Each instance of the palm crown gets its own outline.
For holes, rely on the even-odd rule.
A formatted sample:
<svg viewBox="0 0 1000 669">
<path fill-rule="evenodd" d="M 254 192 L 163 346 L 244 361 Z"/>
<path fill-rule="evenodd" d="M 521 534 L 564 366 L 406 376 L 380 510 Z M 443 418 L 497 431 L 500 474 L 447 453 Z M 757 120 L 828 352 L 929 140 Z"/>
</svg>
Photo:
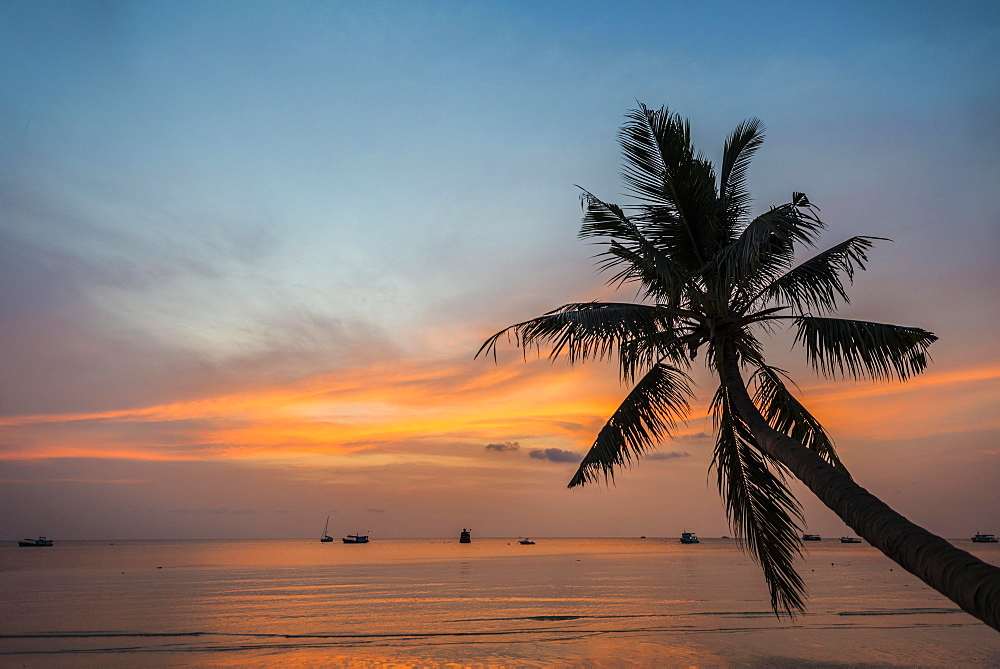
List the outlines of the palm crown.
<svg viewBox="0 0 1000 669">
<path fill-rule="evenodd" d="M 580 237 L 596 239 L 604 247 L 597 257 L 600 270 L 610 273 L 610 283 L 637 285 L 642 299 L 636 303 L 587 302 L 565 305 L 542 316 L 504 329 L 485 341 L 479 353 L 493 352 L 503 336 L 526 348 L 548 347 L 552 358 L 566 357 L 570 362 L 617 359 L 622 378 L 633 387 L 599 433 L 569 485 L 613 480 L 615 473 L 661 441 L 688 414 L 692 383 L 687 373 L 699 353 L 721 381 L 711 404 L 717 432 L 712 464 L 732 527 L 764 572 L 775 612 L 793 614 L 803 609 L 803 584 L 792 563 L 800 551 L 801 508 L 785 484 L 788 468 L 763 447 L 746 412 L 734 408 L 746 390 L 739 370 L 749 371 L 753 407 L 773 429 L 788 436 L 845 474 L 828 433 L 787 388 L 785 372 L 766 363 L 759 335 L 782 325 L 790 325 L 813 367 L 824 376 L 903 380 L 922 371 L 927 363 L 926 349 L 937 337 L 922 329 L 829 317 L 839 304 L 849 302 L 845 284 L 867 263 L 867 252 L 880 237 L 855 236 L 796 264 L 796 252 L 813 248 L 824 226 L 805 194 L 793 193 L 791 201 L 752 218 L 746 177 L 751 158 L 763 141 L 763 125 L 754 118 L 740 124 L 726 140 L 719 173 L 691 143 L 689 122 L 664 108 L 655 111 L 642 105 L 630 113 L 619 135 L 625 161 L 623 178 L 636 201 L 626 209 L 582 191 L 584 214 Z"/>
</svg>

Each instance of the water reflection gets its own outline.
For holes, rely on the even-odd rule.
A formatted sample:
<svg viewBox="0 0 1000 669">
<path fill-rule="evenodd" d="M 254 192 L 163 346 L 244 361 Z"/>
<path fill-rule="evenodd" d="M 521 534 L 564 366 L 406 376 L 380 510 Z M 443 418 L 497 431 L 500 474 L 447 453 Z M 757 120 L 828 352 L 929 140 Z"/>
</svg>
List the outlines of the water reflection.
<svg viewBox="0 0 1000 669">
<path fill-rule="evenodd" d="M 936 654 L 946 650 L 955 661 L 1000 660 L 994 633 L 900 570 L 869 546 L 825 546 L 812 549 L 804 572 L 811 595 L 809 614 L 794 621 L 777 620 L 770 611 L 767 593 L 756 567 L 729 542 L 706 540 L 694 549 L 663 541 L 541 540 L 530 555 L 500 539 L 463 546 L 455 542 L 384 541 L 358 547 L 312 542 L 116 542 L 116 546 L 65 543 L 33 561 L 16 552 L 0 550 L 0 664 L 43 666 L 303 664 L 369 666 L 458 663 L 533 666 L 587 662 L 592 666 L 620 666 L 624 660 L 638 664 L 722 664 L 774 660 L 774 649 L 801 662 L 866 662 L 865 647 L 894 653 L 909 664 L 935 664 Z"/>
</svg>

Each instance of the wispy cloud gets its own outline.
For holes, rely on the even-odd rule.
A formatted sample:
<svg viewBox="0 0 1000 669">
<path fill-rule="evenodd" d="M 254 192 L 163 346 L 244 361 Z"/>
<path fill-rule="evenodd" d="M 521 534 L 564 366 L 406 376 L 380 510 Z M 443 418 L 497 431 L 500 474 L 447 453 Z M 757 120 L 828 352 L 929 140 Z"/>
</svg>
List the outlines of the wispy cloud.
<svg viewBox="0 0 1000 669">
<path fill-rule="evenodd" d="M 231 509 L 228 507 L 217 507 L 215 508 L 204 508 L 200 509 L 178 508 L 170 509 L 168 513 L 177 514 L 194 514 L 223 515 L 229 514 L 236 515 L 254 515 L 260 512 L 256 509 L 251 508 Z"/>
<path fill-rule="evenodd" d="M 690 457 L 690 453 L 683 451 L 670 451 L 668 452 L 657 451 L 646 454 L 643 458 L 650 460 L 659 461 Z"/>
</svg>

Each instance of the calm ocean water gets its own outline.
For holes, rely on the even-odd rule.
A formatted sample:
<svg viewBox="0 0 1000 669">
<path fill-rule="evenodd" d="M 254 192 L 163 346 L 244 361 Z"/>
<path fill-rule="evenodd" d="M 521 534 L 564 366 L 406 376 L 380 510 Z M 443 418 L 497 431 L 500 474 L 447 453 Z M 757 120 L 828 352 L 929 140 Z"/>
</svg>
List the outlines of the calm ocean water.
<svg viewBox="0 0 1000 669">
<path fill-rule="evenodd" d="M 859 666 L 1000 666 L 1000 636 L 903 571 L 871 547 L 828 540 L 810 545 L 801 569 L 810 590 L 809 613 L 793 621 L 775 619 L 758 569 L 731 540 L 707 539 L 696 545 L 680 545 L 676 539 L 538 539 L 535 546 L 520 546 L 514 539 L 476 539 L 466 546 L 454 540 L 374 540 L 368 545 L 321 544 L 315 540 L 220 541 L 59 541 L 51 548 L 18 548 L 13 541 L 0 546 L 0 667 L 208 666 L 675 666 L 680 665 Z M 1000 546 L 971 544 L 966 540 L 955 543 L 994 564 L 1000 564 Z"/>
</svg>

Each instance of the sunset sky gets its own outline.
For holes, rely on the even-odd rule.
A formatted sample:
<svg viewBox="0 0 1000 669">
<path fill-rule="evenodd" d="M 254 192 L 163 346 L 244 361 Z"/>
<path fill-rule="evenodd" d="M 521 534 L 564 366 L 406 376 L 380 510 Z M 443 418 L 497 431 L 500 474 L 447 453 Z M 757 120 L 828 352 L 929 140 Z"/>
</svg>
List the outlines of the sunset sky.
<svg viewBox="0 0 1000 669">
<path fill-rule="evenodd" d="M 625 202 L 616 132 L 636 100 L 690 117 L 698 147 L 718 162 L 725 137 L 743 118 L 759 117 L 769 132 L 749 174 L 758 212 L 805 191 L 829 226 L 824 247 L 856 234 L 883 236 L 843 315 L 929 329 L 938 335 L 929 372 L 904 385 L 831 381 L 814 376 L 784 333 L 769 339 L 771 359 L 793 373 L 806 403 L 827 426 L 857 481 L 915 522 L 951 538 L 1000 529 L 1000 280 L 1000 3 L 986 2 L 621 3 L 599 2 L 7 2 L 0 3 L 0 539 L 45 535 L 59 539 L 306 537 L 318 535 L 328 514 L 332 533 L 371 532 L 375 537 L 454 536 L 465 526 L 480 536 L 674 536 L 686 528 L 707 537 L 730 534 L 709 466 L 712 444 L 706 409 L 715 386 L 702 370 L 692 421 L 611 486 L 566 490 L 569 476 L 625 390 L 606 365 L 573 368 L 504 348 L 496 361 L 473 358 L 483 340 L 503 327 L 572 301 L 612 297 L 590 260 L 596 249 L 578 240 L 578 184 L 607 200 Z M 849 530 L 802 489 L 809 531 L 838 536 Z"/>
</svg>

